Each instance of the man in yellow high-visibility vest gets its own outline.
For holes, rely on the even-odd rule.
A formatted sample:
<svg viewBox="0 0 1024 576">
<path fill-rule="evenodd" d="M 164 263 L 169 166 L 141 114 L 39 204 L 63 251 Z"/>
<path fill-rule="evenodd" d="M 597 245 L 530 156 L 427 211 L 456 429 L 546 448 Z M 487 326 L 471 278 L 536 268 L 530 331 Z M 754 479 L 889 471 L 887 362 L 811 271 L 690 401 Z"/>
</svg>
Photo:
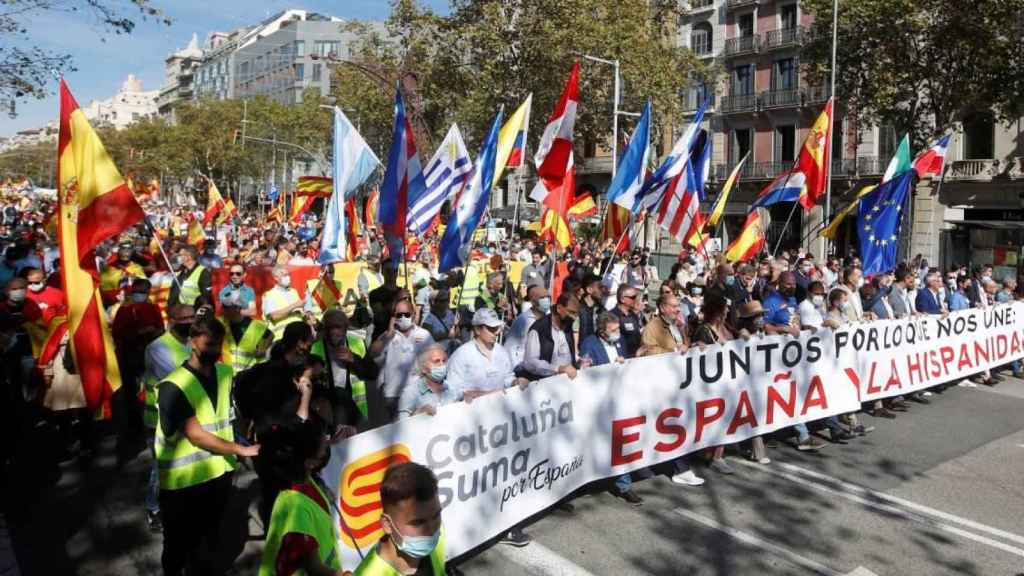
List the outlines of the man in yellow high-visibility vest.
<svg viewBox="0 0 1024 576">
<path fill-rule="evenodd" d="M 278 266 L 273 269 L 273 276 L 276 282 L 275 286 L 263 293 L 262 299 L 263 315 L 264 319 L 268 321 L 276 339 L 280 339 L 284 332 L 285 327 L 289 324 L 302 321 L 303 300 L 295 289 L 291 287 L 291 278 L 287 267 Z"/>
<path fill-rule="evenodd" d="M 165 576 L 182 575 L 189 565 L 198 565 L 199 574 L 211 572 L 208 559 L 200 557 L 201 549 L 216 550 L 221 531 L 220 521 L 231 490 L 231 473 L 237 465 L 237 457 L 257 456 L 260 446 L 245 446 L 235 443 L 231 421 L 231 398 L 232 368 L 217 362 L 221 354 L 225 332 L 224 325 L 210 315 L 196 320 L 190 330 L 191 354 L 187 361 L 163 379 L 158 388 L 159 421 L 156 432 L 155 453 L 159 474 L 161 511 L 164 530 L 164 544 L 161 562 Z"/>
<path fill-rule="evenodd" d="M 212 303 L 212 276 L 211 271 L 198 263 L 198 251 L 192 246 L 184 246 L 179 250 L 176 262 L 178 266 L 178 279 L 171 288 L 168 305 L 173 306 L 180 303 L 191 305 L 197 308 L 202 305 Z"/>
</svg>

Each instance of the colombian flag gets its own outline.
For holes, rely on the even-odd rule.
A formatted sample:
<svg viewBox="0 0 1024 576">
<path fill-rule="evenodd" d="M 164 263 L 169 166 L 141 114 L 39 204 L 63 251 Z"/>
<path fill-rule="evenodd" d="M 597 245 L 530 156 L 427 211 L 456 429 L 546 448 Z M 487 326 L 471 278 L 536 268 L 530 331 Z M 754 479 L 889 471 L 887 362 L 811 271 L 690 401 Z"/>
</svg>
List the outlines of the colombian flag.
<svg viewBox="0 0 1024 576">
<path fill-rule="evenodd" d="M 87 407 L 109 417 L 111 396 L 122 385 L 108 321 L 100 300 L 94 249 L 97 245 L 119 234 L 144 218 L 144 213 L 63 80 L 60 85 L 60 122 L 58 146 L 57 177 L 59 189 L 59 209 L 58 232 L 72 353 L 80 375 Z"/>
<path fill-rule="evenodd" d="M 754 258 L 765 246 L 765 230 L 767 226 L 767 216 L 762 217 L 761 210 L 755 208 L 749 212 L 745 223 L 740 233 L 728 247 L 726 254 L 727 262 L 744 262 Z"/>
</svg>

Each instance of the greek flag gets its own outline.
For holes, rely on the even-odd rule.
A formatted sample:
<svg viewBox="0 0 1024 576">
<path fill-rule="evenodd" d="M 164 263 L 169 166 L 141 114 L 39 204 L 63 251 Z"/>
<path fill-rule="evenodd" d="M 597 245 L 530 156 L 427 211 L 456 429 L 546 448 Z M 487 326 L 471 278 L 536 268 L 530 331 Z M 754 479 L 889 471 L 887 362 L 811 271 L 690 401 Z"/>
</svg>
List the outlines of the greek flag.
<svg viewBox="0 0 1024 576">
<path fill-rule="evenodd" d="M 411 198 L 407 224 L 418 236 L 424 234 L 429 228 L 445 201 L 460 191 L 472 172 L 473 166 L 457 125 L 452 124 L 444 140 L 427 165 L 424 171 L 426 186 L 422 193 L 416 198 Z"/>
</svg>

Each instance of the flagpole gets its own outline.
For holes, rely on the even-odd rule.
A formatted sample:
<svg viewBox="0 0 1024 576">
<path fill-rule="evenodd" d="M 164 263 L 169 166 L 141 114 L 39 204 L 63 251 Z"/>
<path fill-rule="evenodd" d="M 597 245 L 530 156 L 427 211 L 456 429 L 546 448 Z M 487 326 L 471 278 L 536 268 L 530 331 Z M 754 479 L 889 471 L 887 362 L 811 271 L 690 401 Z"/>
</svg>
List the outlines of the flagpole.
<svg viewBox="0 0 1024 576">
<path fill-rule="evenodd" d="M 796 210 L 800 205 L 799 200 L 794 202 L 793 207 L 790 212 L 780 233 L 779 239 L 777 241 L 774 249 L 770 255 L 774 258 L 781 244 L 787 230 L 790 222 Z M 788 176 L 787 178 L 787 186 L 788 184 Z"/>
<path fill-rule="evenodd" d="M 148 229 L 157 241 L 158 248 L 166 263 L 174 281 L 180 292 L 182 288 L 181 284 L 174 271 L 173 267 L 163 247 L 163 243 L 159 235 L 150 221 L 148 215 L 143 218 L 143 219 Z"/>
<path fill-rule="evenodd" d="M 829 116 L 828 145 L 825 156 L 828 160 L 825 167 L 827 171 L 825 212 L 823 216 L 823 222 L 831 217 L 832 168 L 831 164 L 834 160 L 832 154 L 834 133 L 835 101 L 836 64 L 837 60 L 838 10 L 838 0 L 833 0 L 833 33 L 831 59 L 830 98 L 833 102 L 832 112 Z M 823 258 L 827 257 L 829 249 L 829 241 L 823 237 L 822 244 Z"/>
</svg>

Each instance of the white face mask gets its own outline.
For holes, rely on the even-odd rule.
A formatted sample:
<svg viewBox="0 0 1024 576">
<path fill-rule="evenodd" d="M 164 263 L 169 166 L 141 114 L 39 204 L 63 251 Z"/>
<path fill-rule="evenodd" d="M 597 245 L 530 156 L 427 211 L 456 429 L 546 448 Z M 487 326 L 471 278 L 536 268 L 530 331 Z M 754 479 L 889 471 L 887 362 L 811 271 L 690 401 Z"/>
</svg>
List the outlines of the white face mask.
<svg viewBox="0 0 1024 576">
<path fill-rule="evenodd" d="M 43 291 L 46 285 L 42 282 L 37 283 L 32 283 L 28 285 L 29 290 L 37 293 Z"/>
<path fill-rule="evenodd" d="M 22 288 L 23 289 L 18 289 L 12 290 L 8 292 L 8 297 L 12 302 L 19 303 L 24 301 L 26 297 L 26 290 Z"/>
<path fill-rule="evenodd" d="M 278 285 L 284 288 L 288 288 L 291 284 L 291 280 L 290 276 L 284 276 L 277 279 Z"/>
<path fill-rule="evenodd" d="M 825 300 L 825 296 L 821 295 L 812 295 L 812 302 L 815 307 L 823 307 Z"/>
<path fill-rule="evenodd" d="M 618 342 L 621 337 L 621 336 L 620 332 L 612 332 L 607 334 L 607 338 L 606 338 L 609 343 L 614 343 Z"/>
<path fill-rule="evenodd" d="M 396 326 L 399 330 L 404 331 L 409 330 L 413 325 L 413 321 L 411 317 L 403 316 L 396 319 Z"/>
</svg>

